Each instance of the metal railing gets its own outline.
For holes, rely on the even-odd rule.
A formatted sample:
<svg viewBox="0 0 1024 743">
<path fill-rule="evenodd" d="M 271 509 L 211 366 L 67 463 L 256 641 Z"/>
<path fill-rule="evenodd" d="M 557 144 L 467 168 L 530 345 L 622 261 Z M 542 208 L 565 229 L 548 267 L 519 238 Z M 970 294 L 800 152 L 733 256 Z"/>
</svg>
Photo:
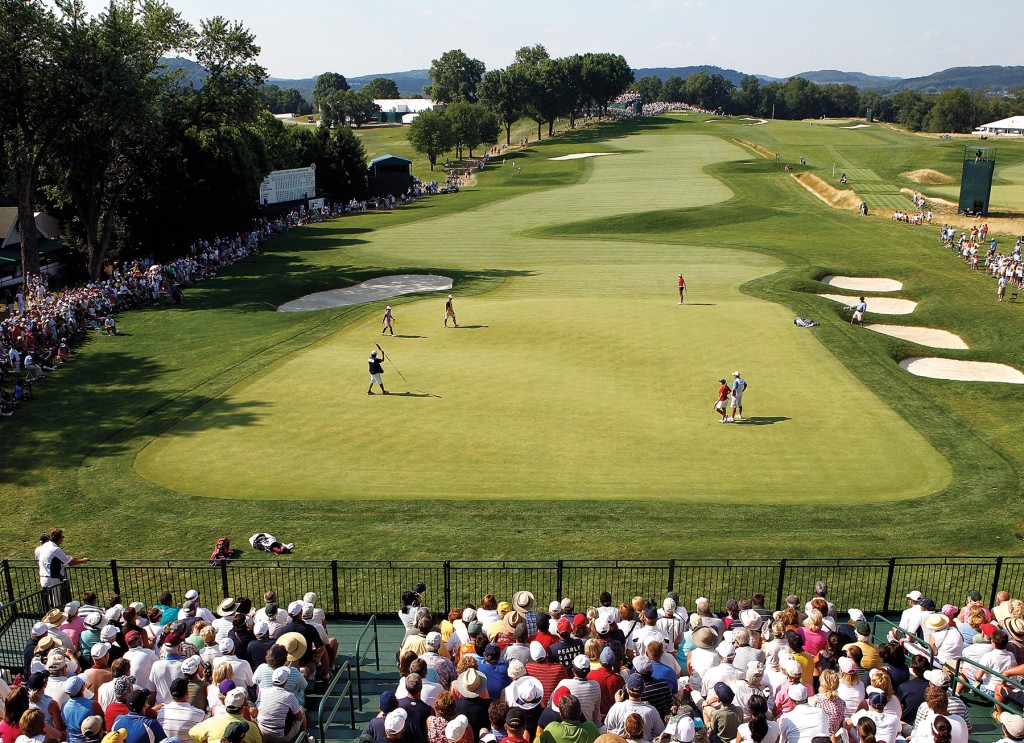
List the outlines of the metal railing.
<svg viewBox="0 0 1024 743">
<path fill-rule="evenodd" d="M 361 651 L 361 644 L 366 635 L 366 633 L 372 629 L 372 645 L 374 650 L 376 671 L 380 671 L 380 663 L 377 622 L 376 615 L 370 617 L 356 641 L 353 660 L 355 664 L 356 670 L 357 695 L 359 699 L 359 710 L 362 711 L 364 704 L 361 669 L 366 658 Z"/>
<path fill-rule="evenodd" d="M 921 649 L 920 654 L 925 655 L 929 661 L 929 665 L 934 665 L 934 650 L 929 643 L 919 636 L 901 628 L 899 624 L 879 615 L 875 615 L 871 621 L 872 640 L 878 643 L 883 643 L 888 642 L 888 636 L 891 630 L 895 630 L 913 644 Z M 878 625 L 882 625 L 884 633 L 880 638 L 878 631 Z"/>
<path fill-rule="evenodd" d="M 638 595 L 660 599 L 669 590 L 680 592 L 684 605 L 700 594 L 709 598 L 713 608 L 722 609 L 726 600 L 764 593 L 767 608 L 781 609 L 790 593 L 809 599 L 816 580 L 825 580 L 829 586 L 828 599 L 840 607 L 857 607 L 868 613 L 890 613 L 904 608 L 902 595 L 916 589 L 940 603 L 960 604 L 968 590 L 979 590 L 993 603 L 999 589 L 1014 595 L 1024 594 L 1024 557 L 942 557 L 730 559 L 466 561 L 451 560 L 393 561 L 304 561 L 253 553 L 238 561 L 212 567 L 207 560 L 95 560 L 69 570 L 70 587 L 75 597 L 90 589 L 104 600 L 111 594 L 152 604 L 163 591 L 170 591 L 179 602 L 188 589 L 198 589 L 205 606 L 214 605 L 227 596 L 259 596 L 271 587 L 282 596 L 296 597 L 315 590 L 321 607 L 333 618 L 397 612 L 401 607 L 401 593 L 421 581 L 428 586 L 424 602 L 433 609 L 446 611 L 480 601 L 485 592 L 507 599 L 517 590 L 530 590 L 541 601 L 570 596 L 580 605 L 595 605 L 601 592 L 608 590 L 618 602 Z M 12 559 L 0 561 L 4 588 L 11 599 L 38 589 L 38 569 L 34 560 Z"/>
<path fill-rule="evenodd" d="M 325 691 L 318 707 L 318 727 L 320 743 L 325 743 L 327 739 L 327 733 L 344 702 L 348 698 L 350 717 L 350 726 L 352 730 L 356 730 L 356 709 L 354 700 L 352 696 L 352 675 L 350 662 L 346 661 L 336 672 L 333 678 Z M 347 679 L 343 689 L 338 695 L 329 711 L 326 708 L 333 692 L 343 678 Z"/>
<path fill-rule="evenodd" d="M 0 602 L 0 667 L 14 670 L 23 668 L 25 644 L 30 635 L 31 625 L 38 621 L 51 607 L 64 605 L 68 587 L 65 581 L 56 586 L 42 589 L 37 586 L 35 591 L 8 601 Z"/>
<path fill-rule="evenodd" d="M 960 683 L 974 694 L 1005 710 L 1019 715 L 1019 710 L 998 700 L 992 695 L 985 691 L 981 684 L 974 681 L 973 674 L 969 676 L 962 671 L 964 664 L 971 666 L 975 669 L 984 671 L 998 678 L 1019 691 L 1024 691 L 1024 687 L 1018 677 L 1008 677 L 966 657 L 962 656 L 956 659 L 954 666 L 954 683 Z"/>
</svg>

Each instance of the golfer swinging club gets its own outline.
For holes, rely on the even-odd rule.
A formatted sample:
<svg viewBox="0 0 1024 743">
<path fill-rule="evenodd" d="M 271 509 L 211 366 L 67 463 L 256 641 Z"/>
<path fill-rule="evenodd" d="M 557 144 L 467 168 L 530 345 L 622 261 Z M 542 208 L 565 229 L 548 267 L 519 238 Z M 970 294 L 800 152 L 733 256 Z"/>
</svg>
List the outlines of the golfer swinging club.
<svg viewBox="0 0 1024 743">
<path fill-rule="evenodd" d="M 683 306 L 684 302 L 684 294 L 686 290 L 686 286 L 684 278 L 682 274 L 679 274 L 678 279 L 678 294 L 679 300 L 678 304 Z"/>
<path fill-rule="evenodd" d="M 382 336 L 388 333 L 392 336 L 394 336 L 393 323 L 394 318 L 393 318 L 391 306 L 387 306 L 382 321 L 384 328 L 381 333 Z"/>
<path fill-rule="evenodd" d="M 453 295 L 449 294 L 445 306 L 444 325 L 447 329 L 449 317 L 453 321 L 454 327 L 459 328 L 452 302 L 453 298 Z"/>
<path fill-rule="evenodd" d="M 373 385 L 377 384 L 380 388 L 382 394 L 387 395 L 389 394 L 384 387 L 382 379 L 383 369 L 382 363 L 377 350 L 372 350 L 368 360 L 370 379 L 370 384 L 367 393 L 369 395 L 373 395 Z M 383 353 L 381 350 L 381 357 Z"/>
</svg>

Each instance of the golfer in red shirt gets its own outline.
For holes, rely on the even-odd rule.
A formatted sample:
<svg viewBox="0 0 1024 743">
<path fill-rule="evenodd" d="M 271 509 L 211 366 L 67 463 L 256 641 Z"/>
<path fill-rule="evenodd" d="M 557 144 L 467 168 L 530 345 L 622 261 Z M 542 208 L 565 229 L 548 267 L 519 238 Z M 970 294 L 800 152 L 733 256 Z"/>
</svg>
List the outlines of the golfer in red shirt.
<svg viewBox="0 0 1024 743">
<path fill-rule="evenodd" d="M 718 400 L 715 404 L 714 409 L 722 414 L 721 423 L 727 422 L 728 402 L 730 391 L 729 386 L 724 378 L 720 380 L 720 388 L 718 394 Z"/>
</svg>

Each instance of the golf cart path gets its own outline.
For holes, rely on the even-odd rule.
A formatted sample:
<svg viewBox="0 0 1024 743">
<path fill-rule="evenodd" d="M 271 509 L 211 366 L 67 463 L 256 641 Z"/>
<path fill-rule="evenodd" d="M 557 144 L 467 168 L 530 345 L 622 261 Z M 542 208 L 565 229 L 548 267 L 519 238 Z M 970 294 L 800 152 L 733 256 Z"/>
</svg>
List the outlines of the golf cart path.
<svg viewBox="0 0 1024 743">
<path fill-rule="evenodd" d="M 405 274 L 378 277 L 350 287 L 319 292 L 307 295 L 283 304 L 277 310 L 281 312 L 301 312 L 346 306 L 387 299 L 408 294 L 450 290 L 453 285 L 452 278 L 434 275 Z"/>
</svg>

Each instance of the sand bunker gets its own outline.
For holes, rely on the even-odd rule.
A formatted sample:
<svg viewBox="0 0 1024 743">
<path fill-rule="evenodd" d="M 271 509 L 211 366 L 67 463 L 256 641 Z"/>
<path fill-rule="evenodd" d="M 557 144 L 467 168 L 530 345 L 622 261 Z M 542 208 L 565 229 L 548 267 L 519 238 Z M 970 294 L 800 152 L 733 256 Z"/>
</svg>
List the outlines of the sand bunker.
<svg viewBox="0 0 1024 743">
<path fill-rule="evenodd" d="M 895 280 L 883 278 L 854 277 L 827 275 L 821 279 L 822 283 L 838 288 L 856 291 L 883 292 L 899 291 L 903 288 L 903 284 Z"/>
<path fill-rule="evenodd" d="M 907 371 L 918 376 L 936 379 L 963 381 L 995 382 L 1017 384 L 1024 384 L 1024 373 L 1012 367 L 1003 364 L 928 357 L 911 357 L 900 362 L 900 366 Z"/>
<path fill-rule="evenodd" d="M 761 119 L 746 117 L 741 119 L 741 121 L 745 121 L 754 122 L 755 125 L 766 124 L 770 121 L 763 119 Z"/>
<path fill-rule="evenodd" d="M 963 350 L 970 347 L 957 335 L 945 330 L 922 327 L 869 324 L 864 327 L 872 331 L 909 341 L 920 345 L 934 348 Z"/>
<path fill-rule="evenodd" d="M 869 314 L 879 314 L 900 315 L 911 314 L 918 304 L 914 301 L 902 299 L 877 297 L 868 297 L 867 302 Z M 820 294 L 816 295 L 851 307 L 857 303 L 858 297 L 831 294 Z"/>
<path fill-rule="evenodd" d="M 394 275 L 371 279 L 354 286 L 311 294 L 283 304 L 277 310 L 283 312 L 302 312 L 371 302 L 414 293 L 450 290 L 453 284 L 451 278 L 433 275 Z"/>
<path fill-rule="evenodd" d="M 845 129 L 855 129 L 870 128 L 870 125 L 866 124 L 855 124 L 857 125 L 839 127 Z"/>
<path fill-rule="evenodd" d="M 719 121 L 723 121 L 720 119 L 707 119 L 709 120 L 706 120 L 702 123 L 714 123 Z"/>
<path fill-rule="evenodd" d="M 936 185 L 941 184 L 949 184 L 954 182 L 954 178 L 943 173 L 933 169 L 926 168 L 907 172 L 900 174 L 904 177 L 916 183 Z"/>
<path fill-rule="evenodd" d="M 556 157 L 548 158 L 548 160 L 555 161 L 563 161 L 581 159 L 621 154 L 616 152 L 607 152 L 593 153 L 587 152 L 585 153 L 577 153 Z"/>
<path fill-rule="evenodd" d="M 792 173 L 792 177 L 813 194 L 828 205 L 838 209 L 857 210 L 863 199 L 853 190 L 842 190 L 836 188 L 818 176 L 812 173 Z"/>
</svg>

